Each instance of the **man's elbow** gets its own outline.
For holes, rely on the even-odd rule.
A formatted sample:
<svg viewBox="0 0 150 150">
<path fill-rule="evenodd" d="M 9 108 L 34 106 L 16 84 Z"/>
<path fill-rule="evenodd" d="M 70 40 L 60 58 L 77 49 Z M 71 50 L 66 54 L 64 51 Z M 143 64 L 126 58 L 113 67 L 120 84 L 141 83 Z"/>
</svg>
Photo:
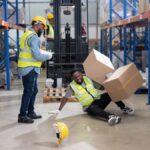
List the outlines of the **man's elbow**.
<svg viewBox="0 0 150 150">
<path fill-rule="evenodd" d="M 34 59 L 36 59 L 38 61 L 45 61 L 44 56 L 43 58 L 40 54 L 38 55 L 33 55 Z"/>
</svg>

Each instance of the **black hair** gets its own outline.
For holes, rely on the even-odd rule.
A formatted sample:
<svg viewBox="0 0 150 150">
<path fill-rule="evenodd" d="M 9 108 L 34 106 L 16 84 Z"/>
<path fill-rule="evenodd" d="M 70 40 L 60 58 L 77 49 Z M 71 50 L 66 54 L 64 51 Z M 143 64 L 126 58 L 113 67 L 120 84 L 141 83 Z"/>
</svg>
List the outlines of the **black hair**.
<svg viewBox="0 0 150 150">
<path fill-rule="evenodd" d="M 75 72 L 79 72 L 83 73 L 83 70 L 78 68 L 73 69 L 70 73 L 71 78 Z"/>
<path fill-rule="evenodd" d="M 33 25 L 37 22 L 36 21 L 32 21 L 32 26 L 35 26 Z"/>
</svg>

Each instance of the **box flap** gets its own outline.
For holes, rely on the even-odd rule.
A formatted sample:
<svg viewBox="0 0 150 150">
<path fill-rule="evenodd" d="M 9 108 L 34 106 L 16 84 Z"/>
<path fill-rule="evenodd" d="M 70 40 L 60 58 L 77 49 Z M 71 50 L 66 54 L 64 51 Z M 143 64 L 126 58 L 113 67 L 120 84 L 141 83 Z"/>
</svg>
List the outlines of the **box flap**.
<svg viewBox="0 0 150 150">
<path fill-rule="evenodd" d="M 97 60 L 104 65 L 108 67 L 113 70 L 115 69 L 110 59 L 106 56 L 94 49 L 93 50 L 93 51 Z"/>
</svg>

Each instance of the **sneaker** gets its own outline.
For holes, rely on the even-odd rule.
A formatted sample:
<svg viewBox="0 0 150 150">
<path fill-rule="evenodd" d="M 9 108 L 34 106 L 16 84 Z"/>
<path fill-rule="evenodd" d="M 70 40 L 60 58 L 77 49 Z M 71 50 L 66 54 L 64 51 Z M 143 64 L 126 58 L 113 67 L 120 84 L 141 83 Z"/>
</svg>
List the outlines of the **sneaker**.
<svg viewBox="0 0 150 150">
<path fill-rule="evenodd" d="M 40 115 L 38 115 L 35 113 L 31 114 L 28 114 L 27 116 L 32 119 L 39 119 L 43 117 Z"/>
<path fill-rule="evenodd" d="M 29 124 L 34 122 L 34 120 L 26 116 L 19 116 L 18 121 L 18 123 L 24 123 Z"/>
<path fill-rule="evenodd" d="M 116 122 L 114 123 L 119 124 L 121 121 L 121 117 L 119 116 L 115 116 L 116 118 Z"/>
<path fill-rule="evenodd" d="M 111 126 L 115 125 L 116 123 L 117 125 L 117 119 L 115 115 L 110 115 L 108 120 L 108 124 Z"/>
<path fill-rule="evenodd" d="M 116 124 L 120 123 L 121 119 L 121 117 L 119 116 L 114 115 L 110 115 L 108 120 L 108 124 L 111 126 L 115 125 Z"/>
<path fill-rule="evenodd" d="M 130 115 L 134 114 L 134 110 L 133 109 L 126 106 L 124 107 L 126 108 L 122 109 L 122 110 L 124 114 L 129 114 Z"/>
</svg>

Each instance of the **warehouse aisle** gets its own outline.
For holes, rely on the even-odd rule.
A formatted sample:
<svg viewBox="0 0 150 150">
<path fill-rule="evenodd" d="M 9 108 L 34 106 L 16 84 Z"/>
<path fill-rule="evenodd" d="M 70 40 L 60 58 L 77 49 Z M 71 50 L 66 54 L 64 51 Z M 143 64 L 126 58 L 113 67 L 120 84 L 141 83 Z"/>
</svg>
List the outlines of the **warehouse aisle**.
<svg viewBox="0 0 150 150">
<path fill-rule="evenodd" d="M 17 116 L 20 103 L 20 99 L 22 91 L 22 87 L 19 81 L 15 81 L 11 91 L 0 90 L 0 141 L 0 145 L 1 149 L 6 150 L 51 150 L 55 149 L 74 150 L 78 149 L 93 150 L 149 150 L 150 146 L 150 107 L 145 104 L 147 99 L 147 95 L 134 95 L 127 101 L 131 101 L 135 107 L 135 115 L 133 116 L 122 115 L 122 122 L 116 126 L 110 127 L 106 122 L 102 121 L 88 117 L 87 115 L 83 113 L 81 108 L 78 103 L 68 103 L 61 112 L 56 119 L 57 121 L 61 121 L 66 123 L 70 130 L 70 134 L 69 138 L 62 143 L 62 145 L 58 146 L 56 140 L 55 134 L 52 125 L 54 122 L 55 118 L 47 113 L 51 110 L 57 109 L 59 105 L 58 103 L 52 103 L 42 104 L 42 97 L 44 86 L 44 79 L 40 77 L 40 86 L 36 110 L 44 117 L 40 120 L 36 120 L 34 124 L 17 124 Z M 122 112 L 112 103 L 107 109 L 118 114 Z"/>
</svg>

